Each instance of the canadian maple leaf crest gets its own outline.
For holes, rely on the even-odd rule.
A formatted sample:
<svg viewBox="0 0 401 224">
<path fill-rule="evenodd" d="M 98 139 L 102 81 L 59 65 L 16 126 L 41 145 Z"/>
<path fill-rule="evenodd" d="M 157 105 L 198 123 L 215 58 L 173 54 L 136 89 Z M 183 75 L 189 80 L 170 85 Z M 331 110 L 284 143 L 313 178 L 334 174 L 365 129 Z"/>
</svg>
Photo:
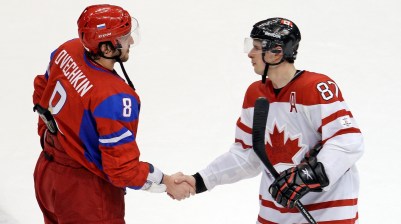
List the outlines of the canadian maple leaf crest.
<svg viewBox="0 0 401 224">
<path fill-rule="evenodd" d="M 268 158 L 273 166 L 280 163 L 294 164 L 293 157 L 298 153 L 299 153 L 302 148 L 299 144 L 299 137 L 293 138 L 289 138 L 291 137 L 286 138 L 285 133 L 285 129 L 279 130 L 276 124 L 274 124 L 273 131 L 268 133 L 270 138 L 270 142 L 268 141 L 265 146 L 265 150 Z"/>
</svg>

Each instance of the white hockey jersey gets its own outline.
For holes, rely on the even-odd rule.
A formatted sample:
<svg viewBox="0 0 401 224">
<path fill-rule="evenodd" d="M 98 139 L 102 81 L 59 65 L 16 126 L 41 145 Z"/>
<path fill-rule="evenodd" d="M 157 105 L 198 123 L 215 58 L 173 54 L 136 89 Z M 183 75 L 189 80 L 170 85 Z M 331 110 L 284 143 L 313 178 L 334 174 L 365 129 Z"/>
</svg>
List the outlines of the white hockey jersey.
<svg viewBox="0 0 401 224">
<path fill-rule="evenodd" d="M 358 211 L 357 206 L 359 186 L 359 178 L 355 163 L 362 155 L 364 148 L 362 135 L 351 112 L 347 106 L 335 81 L 324 75 L 301 70 L 292 81 L 282 88 L 277 96 L 274 92 L 272 83 L 268 78 L 265 84 L 260 81 L 255 82 L 249 86 L 245 96 L 241 115 L 237 122 L 235 142 L 227 153 L 219 157 L 200 173 L 209 191 L 217 185 L 231 183 L 258 175 L 262 170 L 262 178 L 260 188 L 260 210 L 257 223 L 267 224 L 280 223 L 306 223 L 304 217 L 295 209 L 284 208 L 273 200 L 268 190 L 274 179 L 253 151 L 252 146 L 252 128 L 254 103 L 258 97 L 266 97 L 270 103 L 270 107 L 266 126 L 265 149 L 268 157 L 278 172 L 282 171 L 299 164 L 309 150 L 319 142 L 323 143 L 323 147 L 317 157 L 324 166 L 330 182 L 329 186 L 325 187 L 323 192 L 311 192 L 304 196 L 301 201 L 318 223 L 333 224 L 351 224 L 358 222 Z"/>
</svg>

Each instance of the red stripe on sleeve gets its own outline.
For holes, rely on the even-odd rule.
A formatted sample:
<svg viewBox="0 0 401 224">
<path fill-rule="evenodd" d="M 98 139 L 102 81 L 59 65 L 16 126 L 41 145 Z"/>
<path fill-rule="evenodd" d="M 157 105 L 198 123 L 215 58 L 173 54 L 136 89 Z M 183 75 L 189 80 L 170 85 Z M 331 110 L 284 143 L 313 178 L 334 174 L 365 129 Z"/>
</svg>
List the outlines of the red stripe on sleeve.
<svg viewBox="0 0 401 224">
<path fill-rule="evenodd" d="M 318 132 L 321 133 L 322 127 L 335 120 L 339 117 L 340 117 L 348 115 L 352 118 L 353 116 L 351 112 L 343 109 L 338 111 L 337 112 L 330 115 L 329 116 L 322 119 L 322 123 L 320 127 L 318 128 Z"/>
<path fill-rule="evenodd" d="M 322 142 L 323 145 L 329 140 L 333 138 L 334 137 L 345 134 L 354 133 L 361 133 L 360 129 L 356 128 L 349 128 L 345 129 L 342 129 L 337 132 L 332 136 L 331 137 L 324 140 Z"/>
<path fill-rule="evenodd" d="M 253 146 L 247 145 L 243 142 L 243 141 L 239 139 L 235 139 L 235 143 L 240 143 L 241 144 L 243 149 L 253 148 L 251 147 Z"/>
<path fill-rule="evenodd" d="M 324 224 L 354 224 L 358 218 L 358 212 L 357 212 L 355 217 L 351 219 L 336 220 L 330 221 L 320 221 L 317 223 Z M 278 224 L 270 221 L 262 218 L 263 217 L 258 216 L 258 222 L 260 222 L 262 224 Z"/>
<path fill-rule="evenodd" d="M 258 216 L 258 222 L 262 224 L 277 224 L 279 223 L 268 221 L 270 220 L 263 219 L 262 217 Z"/>
<path fill-rule="evenodd" d="M 358 198 L 353 198 L 355 199 L 351 199 L 337 200 L 324 202 L 305 205 L 304 206 L 305 208 L 310 211 L 335 207 L 350 206 L 358 205 L 357 204 Z M 278 211 L 281 213 L 299 213 L 299 211 L 295 208 L 290 209 L 281 207 L 277 207 L 273 202 L 266 200 L 262 199 L 261 194 L 259 197 L 261 201 L 261 205 Z"/>
<path fill-rule="evenodd" d="M 250 128 L 244 124 L 242 123 L 240 118 L 238 118 L 236 125 L 243 131 L 249 134 L 252 134 L 252 128 Z"/>
</svg>

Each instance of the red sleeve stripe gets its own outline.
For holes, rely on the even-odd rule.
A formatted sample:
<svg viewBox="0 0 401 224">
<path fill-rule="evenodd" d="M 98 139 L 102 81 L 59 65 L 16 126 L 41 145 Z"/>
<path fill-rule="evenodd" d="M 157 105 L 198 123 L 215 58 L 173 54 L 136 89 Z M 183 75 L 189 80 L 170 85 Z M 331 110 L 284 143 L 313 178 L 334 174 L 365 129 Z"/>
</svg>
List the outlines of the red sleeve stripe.
<svg viewBox="0 0 401 224">
<path fill-rule="evenodd" d="M 252 128 L 250 128 L 244 124 L 242 123 L 240 118 L 238 118 L 237 123 L 236 123 L 238 127 L 239 128 L 243 131 L 249 134 L 252 134 Z"/>
<path fill-rule="evenodd" d="M 322 123 L 320 127 L 318 128 L 318 132 L 321 133 L 322 131 L 322 127 L 335 120 L 339 117 L 345 116 L 347 115 L 351 117 L 352 118 L 353 116 L 351 112 L 343 109 L 344 110 L 340 110 L 322 119 Z"/>
<path fill-rule="evenodd" d="M 357 219 L 358 221 L 358 212 L 357 212 L 355 217 L 351 219 L 336 220 L 330 221 L 319 221 L 319 224 L 343 224 L 348 223 L 352 224 L 356 222 Z M 278 223 L 267 220 L 263 218 L 259 215 L 258 218 L 258 222 L 262 224 L 278 224 Z"/>
<path fill-rule="evenodd" d="M 332 136 L 328 138 L 323 140 L 322 143 L 323 145 L 329 140 L 337 136 L 345 134 L 356 133 L 361 133 L 360 129 L 358 128 L 348 128 L 346 129 L 342 129 L 337 132 Z"/>
<path fill-rule="evenodd" d="M 269 220 L 264 219 L 260 216 L 258 216 L 258 222 L 262 224 L 277 224 L 279 223 L 269 221 Z"/>
<path fill-rule="evenodd" d="M 243 142 L 243 141 L 239 139 L 235 139 L 235 143 L 240 143 L 241 144 L 243 149 L 253 148 L 251 147 L 253 146 L 247 145 Z"/>
<path fill-rule="evenodd" d="M 359 199 L 355 198 L 354 199 L 350 199 L 338 200 L 324 202 L 305 205 L 304 206 L 307 210 L 311 211 L 330 208 L 337 207 L 349 206 L 353 206 L 357 205 L 358 200 Z M 290 209 L 281 207 L 277 207 L 273 202 L 266 200 L 262 199 L 262 197 L 260 194 L 259 198 L 261 201 L 261 205 L 278 211 L 281 213 L 299 213 L 299 211 L 295 208 Z"/>
</svg>

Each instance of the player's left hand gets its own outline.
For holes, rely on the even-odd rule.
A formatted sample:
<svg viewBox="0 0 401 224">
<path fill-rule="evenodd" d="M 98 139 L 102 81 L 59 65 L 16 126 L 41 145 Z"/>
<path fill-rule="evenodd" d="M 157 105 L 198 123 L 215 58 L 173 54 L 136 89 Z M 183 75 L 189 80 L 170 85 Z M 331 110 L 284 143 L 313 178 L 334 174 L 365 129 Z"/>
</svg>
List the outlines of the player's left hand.
<svg viewBox="0 0 401 224">
<path fill-rule="evenodd" d="M 300 164 L 295 167 L 283 171 L 277 179 L 273 183 L 269 188 L 269 191 L 275 201 L 285 207 L 289 208 L 293 208 L 296 201 L 303 197 L 306 194 L 311 191 L 318 191 L 325 187 L 329 185 L 329 181 L 325 172 L 323 164 L 317 161 L 316 157 L 311 157 L 308 161 Z"/>
<path fill-rule="evenodd" d="M 167 194 L 173 199 L 178 200 L 182 200 L 186 198 L 189 198 L 190 196 L 195 194 L 195 187 L 186 182 L 176 182 L 177 179 L 179 179 L 184 176 L 184 174 L 180 172 L 177 173 L 170 176 L 166 175 L 163 179 L 163 185 L 164 183 L 167 187 Z"/>
</svg>

